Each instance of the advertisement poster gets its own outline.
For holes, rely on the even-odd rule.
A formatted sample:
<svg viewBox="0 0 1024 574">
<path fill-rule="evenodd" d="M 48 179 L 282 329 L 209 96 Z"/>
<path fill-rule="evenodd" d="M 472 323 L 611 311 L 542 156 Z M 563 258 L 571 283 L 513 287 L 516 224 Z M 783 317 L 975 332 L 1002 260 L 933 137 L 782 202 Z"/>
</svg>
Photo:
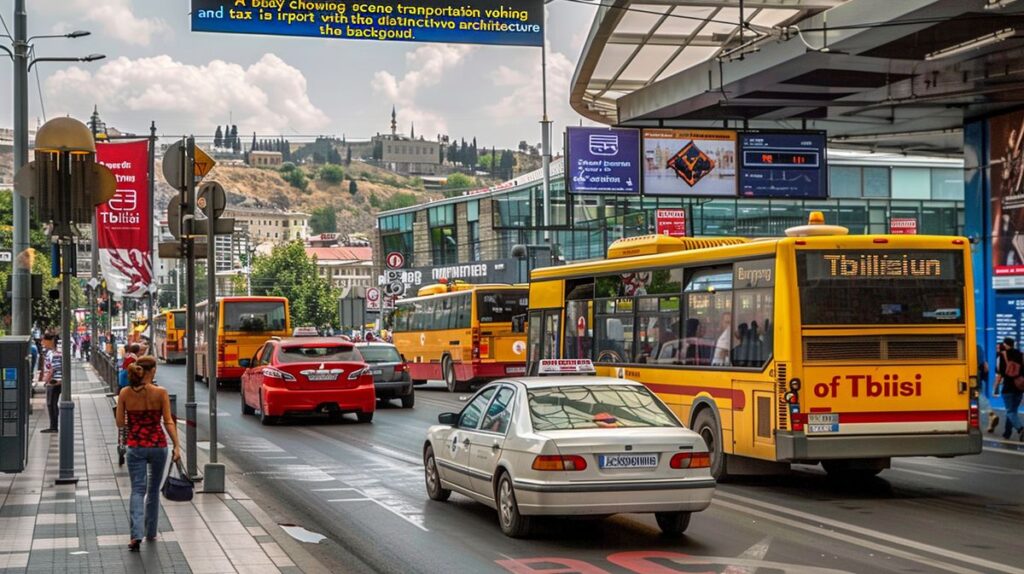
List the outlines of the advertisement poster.
<svg viewBox="0 0 1024 574">
<path fill-rule="evenodd" d="M 990 167 L 993 255 L 993 272 L 995 287 L 1015 287 L 1012 277 L 1024 276 L 1024 201 L 1024 145 L 1024 112 L 1017 112 L 990 119 L 989 163 Z"/>
<path fill-rule="evenodd" d="M 657 234 L 675 237 L 687 237 L 687 221 L 685 209 L 658 209 L 655 213 Z"/>
<path fill-rule="evenodd" d="M 149 193 L 148 180 L 149 142 L 145 140 L 125 143 L 97 143 L 97 162 L 104 165 L 112 171 L 117 181 L 117 189 L 114 197 L 96 208 L 96 223 L 100 265 L 109 290 L 117 297 L 142 297 L 148 294 L 152 278 L 152 265 L 151 224 L 149 220 Z"/>
<path fill-rule="evenodd" d="M 358 40 L 431 42 L 541 47 L 543 43 L 544 3 L 540 0 L 511 0 L 499 3 L 492 0 L 412 0 L 401 2 L 390 0 L 335 0 L 327 2 L 268 0 L 191 0 L 191 23 L 193 32 L 203 32 L 272 35 Z"/>
<path fill-rule="evenodd" d="M 644 156 L 644 195 L 716 197 L 733 197 L 737 195 L 737 135 L 735 131 L 706 129 L 644 129 L 643 134 Z"/>
<path fill-rule="evenodd" d="M 891 218 L 889 225 L 890 229 L 889 233 L 895 235 L 917 235 L 917 218 Z"/>
<path fill-rule="evenodd" d="M 1024 334 L 1024 325 L 1021 324 L 1024 317 L 1024 297 L 1017 295 L 999 295 L 995 296 L 995 331 L 996 341 L 1000 341 L 1006 337 L 1012 337 L 1019 344 Z"/>
<path fill-rule="evenodd" d="M 640 191 L 640 154 L 641 138 L 639 129 L 575 127 L 568 127 L 566 132 L 568 188 L 570 193 L 579 194 L 629 194 L 638 195 Z"/>
<path fill-rule="evenodd" d="M 802 198 L 825 199 L 827 195 L 826 137 L 823 132 L 745 132 L 740 134 L 740 195 L 746 197 L 775 198 Z"/>
</svg>

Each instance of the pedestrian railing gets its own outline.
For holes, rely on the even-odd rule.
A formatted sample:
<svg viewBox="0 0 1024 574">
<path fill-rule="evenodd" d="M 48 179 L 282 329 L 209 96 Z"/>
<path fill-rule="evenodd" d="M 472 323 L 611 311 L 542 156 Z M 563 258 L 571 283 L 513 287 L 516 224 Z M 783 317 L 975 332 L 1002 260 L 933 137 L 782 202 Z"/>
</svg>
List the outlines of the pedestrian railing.
<svg viewBox="0 0 1024 574">
<path fill-rule="evenodd" d="M 94 351 L 92 364 L 98 375 L 107 385 L 111 393 L 118 393 L 118 372 L 115 358 L 102 351 Z"/>
</svg>

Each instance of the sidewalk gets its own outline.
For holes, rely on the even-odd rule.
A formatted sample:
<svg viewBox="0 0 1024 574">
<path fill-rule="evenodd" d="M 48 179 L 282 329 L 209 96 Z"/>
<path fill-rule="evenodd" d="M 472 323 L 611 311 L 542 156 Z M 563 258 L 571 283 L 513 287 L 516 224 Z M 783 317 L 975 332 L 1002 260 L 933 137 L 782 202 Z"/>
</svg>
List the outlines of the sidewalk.
<svg viewBox="0 0 1024 574">
<path fill-rule="evenodd" d="M 112 414 L 112 401 L 90 367 L 77 360 L 73 365 L 75 412 L 75 472 L 79 479 L 78 485 L 54 485 L 59 469 L 58 434 L 39 434 L 47 424 L 43 395 L 34 397 L 34 413 L 30 427 L 29 462 L 24 473 L 13 475 L 0 474 L 0 572 L 82 572 L 110 574 L 134 572 L 191 573 L 303 572 L 278 542 L 290 546 L 282 531 L 277 539 L 266 530 L 280 530 L 258 506 L 228 480 L 226 494 L 204 494 L 198 491 L 192 503 L 173 503 L 163 500 L 157 543 L 143 542 L 141 553 L 128 552 L 130 483 L 127 468 L 117 466 L 117 435 Z M 306 552 L 293 547 L 289 551 L 312 570 L 322 569 Z"/>
</svg>

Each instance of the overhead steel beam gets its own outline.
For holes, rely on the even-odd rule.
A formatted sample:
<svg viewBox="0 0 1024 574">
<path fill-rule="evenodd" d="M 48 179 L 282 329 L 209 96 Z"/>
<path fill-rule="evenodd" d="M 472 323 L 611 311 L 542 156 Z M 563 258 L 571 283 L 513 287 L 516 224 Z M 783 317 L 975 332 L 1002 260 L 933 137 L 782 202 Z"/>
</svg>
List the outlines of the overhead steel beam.
<svg viewBox="0 0 1024 574">
<path fill-rule="evenodd" d="M 825 10 L 842 4 L 847 0 L 743 0 L 744 8 L 757 9 L 783 9 L 806 10 Z M 649 5 L 660 5 L 726 8 L 738 8 L 741 4 L 740 0 L 642 0 L 642 4 Z"/>
</svg>

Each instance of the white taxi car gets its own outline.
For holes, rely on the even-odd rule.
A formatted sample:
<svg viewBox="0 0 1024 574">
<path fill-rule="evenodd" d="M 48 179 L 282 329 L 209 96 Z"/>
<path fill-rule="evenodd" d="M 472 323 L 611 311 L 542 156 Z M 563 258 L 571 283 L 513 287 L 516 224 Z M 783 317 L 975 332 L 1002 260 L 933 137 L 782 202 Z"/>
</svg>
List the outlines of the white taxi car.
<svg viewBox="0 0 1024 574">
<path fill-rule="evenodd" d="M 715 489 L 707 446 L 699 435 L 685 428 L 668 408 L 642 384 L 620 379 L 577 375 L 565 377 L 538 377 L 503 379 L 490 383 L 476 393 L 460 413 L 441 413 L 438 424 L 429 428 L 424 449 L 425 483 L 430 499 L 445 502 L 454 490 L 498 510 L 499 525 L 505 534 L 516 538 L 530 534 L 532 518 L 539 515 L 604 516 L 620 513 L 654 513 L 659 527 L 667 534 L 679 534 L 688 528 L 691 513 L 708 508 Z"/>
</svg>

